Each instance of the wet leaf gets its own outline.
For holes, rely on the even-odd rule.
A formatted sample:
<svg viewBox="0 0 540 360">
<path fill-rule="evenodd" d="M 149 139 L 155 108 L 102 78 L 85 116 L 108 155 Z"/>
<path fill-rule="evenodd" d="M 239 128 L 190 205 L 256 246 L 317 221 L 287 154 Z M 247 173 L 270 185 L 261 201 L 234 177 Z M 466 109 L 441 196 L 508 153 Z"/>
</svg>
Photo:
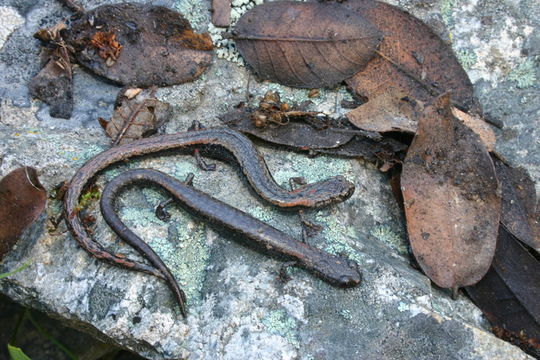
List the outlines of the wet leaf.
<svg viewBox="0 0 540 360">
<path fill-rule="evenodd" d="M 449 96 L 442 96 L 432 105 L 427 107 L 419 119 L 419 126 L 404 163 L 401 181 L 408 231 L 413 253 L 424 272 L 439 286 L 453 289 L 474 284 L 482 278 L 489 268 L 495 250 L 501 203 L 494 166 L 488 153 L 478 136 L 452 115 Z"/>
<path fill-rule="evenodd" d="M 448 92 L 452 92 L 452 100 L 460 107 L 466 110 L 473 110 L 477 111 L 480 107 L 474 97 L 472 85 L 466 73 L 461 66 L 449 46 L 440 39 L 426 24 L 394 6 L 373 0 L 353 0 L 344 2 L 342 6 L 351 11 L 364 17 L 383 33 L 384 38 L 379 48 L 379 56 L 370 61 L 366 68 L 351 78 L 346 83 L 360 95 L 369 98 L 373 98 L 382 93 L 389 91 L 403 92 L 409 97 L 418 101 L 430 102 L 432 97 Z"/>
<path fill-rule="evenodd" d="M 245 107 L 233 111 L 220 117 L 226 123 L 232 128 L 236 130 L 259 138 L 272 143 L 296 148 L 302 150 L 310 150 L 326 149 L 338 147 L 351 140 L 355 134 L 337 132 L 330 128 L 322 129 L 317 129 L 303 122 L 289 121 L 283 125 L 279 126 L 267 126 L 263 127 L 257 126 L 252 117 L 257 110 Z"/>
<path fill-rule="evenodd" d="M 536 356 L 540 355 L 540 300 L 540 263 L 537 258 L 533 257 L 505 227 L 500 226 L 496 253 L 491 267 L 484 278 L 475 285 L 466 287 L 466 291 L 473 300 L 481 309 L 494 327 L 506 330 L 495 332 L 506 337 L 513 338 L 523 345 L 525 350 L 536 352 Z"/>
<path fill-rule="evenodd" d="M 273 81 L 288 86 L 304 88 L 333 87 L 345 79 L 352 76 L 365 66 L 372 57 L 380 41 L 380 32 L 362 17 L 351 13 L 339 4 L 331 3 L 310 3 L 283 1 L 275 1 L 256 6 L 242 16 L 236 24 L 234 35 L 238 50 L 249 65 L 260 79 Z"/>
<path fill-rule="evenodd" d="M 104 5 L 82 14 L 77 14 L 66 37 L 66 41 L 74 50 L 74 55 L 78 62 L 97 74 L 120 84 L 133 86 L 146 87 L 154 85 L 162 86 L 178 84 L 196 79 L 210 64 L 212 59 L 212 43 L 208 34 L 198 34 L 194 33 L 189 22 L 178 13 L 165 7 L 133 3 L 122 3 L 113 5 Z"/>
<path fill-rule="evenodd" d="M 525 169 L 521 168 L 512 168 L 496 157 L 493 157 L 497 176 L 501 184 L 502 190 L 502 209 L 501 222 L 507 230 L 511 233 L 518 239 L 539 252 L 540 252 L 540 241 L 539 234 L 534 230 L 540 220 L 536 215 L 536 194 L 535 185 Z"/>
<path fill-rule="evenodd" d="M 298 121 L 290 121 L 284 125 L 260 127 L 256 126 L 252 119 L 252 115 L 255 109 L 247 107 L 243 107 L 223 115 L 219 118 L 230 127 L 236 130 L 274 144 L 285 146 L 301 151 L 307 151 L 313 154 L 324 154 L 355 158 L 360 157 L 371 162 L 382 165 L 386 164 L 391 165 L 398 162 L 407 145 L 390 138 L 374 138 L 365 133 L 349 129 L 331 128 L 316 128 L 304 122 Z"/>
<path fill-rule="evenodd" d="M 45 207 L 47 196 L 46 191 L 40 183 L 38 179 L 36 169 L 29 167 L 22 167 L 13 171 L 0 180 L 0 260 L 14 246 L 22 232 L 35 221 L 43 211 Z"/>
<path fill-rule="evenodd" d="M 152 134 L 156 132 L 158 128 L 172 117 L 172 107 L 167 103 L 158 100 L 155 96 L 156 89 L 152 88 L 144 91 L 138 88 L 128 88 L 120 91 L 116 101 L 113 115 L 109 122 L 101 118 L 99 119 L 108 136 L 113 139 L 113 146 L 124 144 Z"/>
<path fill-rule="evenodd" d="M 34 36 L 42 41 L 55 43 L 53 47 L 43 49 L 43 56 L 45 65 L 42 69 L 29 83 L 29 91 L 32 96 L 41 100 L 49 105 L 50 116 L 60 118 L 70 119 L 73 109 L 73 96 L 72 73 L 72 67 L 68 50 L 65 43 L 61 37 L 60 32 L 65 29 L 65 24 L 61 23 L 49 29 L 40 29 Z"/>
</svg>

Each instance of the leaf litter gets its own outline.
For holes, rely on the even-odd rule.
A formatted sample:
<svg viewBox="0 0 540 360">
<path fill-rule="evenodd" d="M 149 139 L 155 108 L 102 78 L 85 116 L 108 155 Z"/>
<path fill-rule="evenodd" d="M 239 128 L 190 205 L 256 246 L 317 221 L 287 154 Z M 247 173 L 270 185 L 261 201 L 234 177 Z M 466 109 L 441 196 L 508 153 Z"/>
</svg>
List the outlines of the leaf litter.
<svg viewBox="0 0 540 360">
<path fill-rule="evenodd" d="M 35 168 L 25 166 L 12 171 L 0 180 L 0 261 L 8 253 L 17 242 L 23 231 L 35 222 L 39 217 L 45 208 L 47 197 L 47 193 L 39 181 Z"/>
<path fill-rule="evenodd" d="M 140 88 L 125 88 L 120 91 L 117 97 L 113 114 L 109 121 L 102 118 L 98 119 L 108 136 L 113 139 L 113 146 L 124 144 L 156 133 L 158 128 L 166 122 L 172 117 L 172 107 L 168 103 L 158 100 L 155 95 L 157 89 L 154 87 L 149 89 L 144 90 Z"/>
<path fill-rule="evenodd" d="M 540 358 L 540 300 L 540 262 L 538 257 L 532 256 L 528 249 L 519 242 L 504 226 L 500 226 L 496 253 L 492 265 L 484 278 L 474 286 L 469 286 L 465 288 L 469 295 L 486 316 L 494 327 L 495 334 L 522 347 L 526 351 L 532 355 Z"/>
<path fill-rule="evenodd" d="M 72 61 L 76 62 L 98 75 L 118 84 L 137 87 L 168 86 L 192 81 L 201 75 L 212 63 L 213 45 L 208 33 L 199 34 L 194 32 L 189 22 L 179 13 L 165 7 L 134 3 L 125 3 L 110 5 L 103 5 L 86 12 L 79 3 L 67 0 L 61 2 L 75 12 L 68 25 L 61 23 L 49 29 L 41 29 L 34 35 L 45 43 L 44 55 L 46 59 L 43 69 L 29 83 L 30 94 L 50 105 L 50 113 L 52 117 L 70 118 L 73 108 Z"/>
<path fill-rule="evenodd" d="M 480 138 L 452 114 L 449 95 L 444 95 L 425 109 L 419 119 L 418 129 L 404 161 L 401 182 L 408 232 L 413 252 L 422 269 L 437 285 L 457 291 L 460 287 L 471 285 L 479 281 L 488 270 L 494 255 L 501 208 L 501 197 L 493 163 Z"/>
<path fill-rule="evenodd" d="M 334 87 L 363 68 L 374 55 L 382 34 L 370 23 L 363 18 L 345 9 L 342 4 L 305 2 L 277 1 L 256 6 L 243 15 L 238 21 L 233 32 L 238 50 L 249 66 L 260 79 L 268 80 L 292 87 L 307 88 Z"/>
</svg>

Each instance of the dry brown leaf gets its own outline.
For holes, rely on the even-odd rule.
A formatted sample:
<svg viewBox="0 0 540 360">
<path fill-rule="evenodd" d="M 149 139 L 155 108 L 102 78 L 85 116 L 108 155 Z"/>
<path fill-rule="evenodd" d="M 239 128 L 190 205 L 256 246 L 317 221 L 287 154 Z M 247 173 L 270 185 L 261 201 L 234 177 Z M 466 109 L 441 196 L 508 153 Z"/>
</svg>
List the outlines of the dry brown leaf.
<svg viewBox="0 0 540 360">
<path fill-rule="evenodd" d="M 397 92 L 396 89 L 391 89 L 378 95 L 364 104 L 346 114 L 346 116 L 350 122 L 359 128 L 367 131 L 386 132 L 391 132 L 396 131 L 410 133 L 415 133 L 417 128 L 417 119 L 423 108 L 423 103 L 414 100 L 406 96 L 401 92 Z M 487 122 L 477 115 L 471 115 L 460 110 L 452 105 L 452 114 L 472 130 L 479 135 L 488 151 L 494 151 L 496 140 L 495 133 Z"/>
<path fill-rule="evenodd" d="M 453 289 L 474 284 L 480 280 L 489 268 L 494 254 L 501 208 L 501 197 L 493 163 L 487 151 L 478 136 L 451 114 L 450 99 L 447 95 L 437 99 L 436 103 L 427 107 L 419 119 L 419 127 L 405 159 L 401 181 L 409 237 L 414 254 L 425 273 L 439 286 Z"/>
<path fill-rule="evenodd" d="M 363 104 L 355 109 L 346 114 L 347 119 L 358 128 L 368 131 L 387 132 L 397 131 L 402 132 L 415 133 L 417 126 L 417 116 L 415 108 L 415 104 L 408 100 L 404 99 L 406 96 L 403 92 L 399 92 L 393 89 L 382 93 L 373 98 L 370 98 L 367 103 Z"/>
<path fill-rule="evenodd" d="M 51 117 L 63 118 L 70 119 L 73 109 L 73 96 L 72 73 L 72 67 L 68 50 L 64 41 L 59 33 L 67 27 L 64 23 L 60 23 L 50 28 L 38 30 L 34 36 L 42 41 L 54 43 L 54 47 L 44 49 L 42 56 L 45 60 L 45 65 L 39 73 L 33 77 L 29 84 L 29 90 L 31 95 L 47 103 L 50 107 L 49 112 Z"/>
<path fill-rule="evenodd" d="M 21 167 L 11 172 L 0 180 L 0 261 L 9 252 L 19 239 L 19 237 L 26 228 L 36 221 L 45 208 L 47 197 L 47 193 L 39 181 L 36 170 L 30 167 Z"/>
<path fill-rule="evenodd" d="M 348 11 L 341 4 L 329 3 L 309 3 L 285 1 L 275 1 L 256 6 L 241 17 L 235 27 L 235 39 L 239 52 L 260 79 L 273 81 L 288 86 L 304 88 L 332 87 L 361 70 L 374 55 L 374 51 L 379 43 L 381 35 L 378 30 L 363 18 Z"/>
<path fill-rule="evenodd" d="M 158 100 L 155 96 L 155 88 L 144 90 L 138 88 L 122 89 L 117 98 L 113 115 L 110 121 L 106 121 L 100 117 L 100 123 L 104 128 L 108 136 L 113 139 L 113 146 L 124 144 L 155 133 L 159 127 L 171 118 L 172 114 L 172 107 L 167 103 Z"/>
<path fill-rule="evenodd" d="M 455 107 L 452 107 L 452 114 L 460 120 L 480 137 L 484 145 L 489 152 L 495 151 L 496 137 L 495 133 L 489 124 L 485 121 L 478 115 L 471 115 L 460 110 Z"/>
<path fill-rule="evenodd" d="M 425 24 L 411 15 L 391 5 L 373 0 L 350 0 L 341 4 L 346 8 L 364 17 L 378 28 L 383 33 L 384 38 L 379 48 L 380 55 L 369 62 L 366 68 L 351 78 L 347 80 L 347 84 L 357 93 L 370 99 L 381 93 L 395 89 L 399 92 L 403 92 L 413 99 L 428 103 L 432 97 L 448 92 L 452 92 L 452 100 L 463 109 L 478 112 L 480 108 L 474 97 L 472 85 L 466 73 L 461 66 L 449 46 L 445 43 Z"/>
<path fill-rule="evenodd" d="M 133 86 L 148 87 L 153 85 L 164 86 L 183 83 L 195 79 L 212 63 L 212 42 L 208 34 L 195 34 L 188 21 L 179 13 L 164 7 L 133 3 L 122 3 L 112 5 L 104 5 L 82 14 L 77 14 L 66 36 L 66 41 L 74 50 L 74 55 L 78 62 L 95 73 L 117 83 Z"/>
</svg>

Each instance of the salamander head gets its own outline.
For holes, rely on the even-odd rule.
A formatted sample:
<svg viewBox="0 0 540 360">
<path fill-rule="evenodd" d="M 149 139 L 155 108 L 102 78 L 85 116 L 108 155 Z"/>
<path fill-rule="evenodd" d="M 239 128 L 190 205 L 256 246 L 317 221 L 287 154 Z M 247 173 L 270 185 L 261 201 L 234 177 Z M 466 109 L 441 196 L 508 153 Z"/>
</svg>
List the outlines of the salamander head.
<svg viewBox="0 0 540 360">
<path fill-rule="evenodd" d="M 334 255 L 328 254 L 328 256 L 322 261 L 313 264 L 315 269 L 323 279 L 339 287 L 353 287 L 359 285 L 362 280 L 362 276 L 358 268 L 358 265 L 354 262 Z"/>
</svg>

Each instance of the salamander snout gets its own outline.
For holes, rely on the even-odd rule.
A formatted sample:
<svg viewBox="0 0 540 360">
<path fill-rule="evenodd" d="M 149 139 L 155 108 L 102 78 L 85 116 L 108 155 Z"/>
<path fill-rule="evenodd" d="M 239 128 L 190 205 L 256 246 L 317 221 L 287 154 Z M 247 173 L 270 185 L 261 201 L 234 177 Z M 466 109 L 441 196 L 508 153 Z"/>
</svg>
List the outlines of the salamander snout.
<svg viewBox="0 0 540 360">
<path fill-rule="evenodd" d="M 339 285 L 343 287 L 351 287 L 359 285 L 362 279 L 360 272 L 355 274 L 343 275 L 339 278 Z"/>
</svg>

